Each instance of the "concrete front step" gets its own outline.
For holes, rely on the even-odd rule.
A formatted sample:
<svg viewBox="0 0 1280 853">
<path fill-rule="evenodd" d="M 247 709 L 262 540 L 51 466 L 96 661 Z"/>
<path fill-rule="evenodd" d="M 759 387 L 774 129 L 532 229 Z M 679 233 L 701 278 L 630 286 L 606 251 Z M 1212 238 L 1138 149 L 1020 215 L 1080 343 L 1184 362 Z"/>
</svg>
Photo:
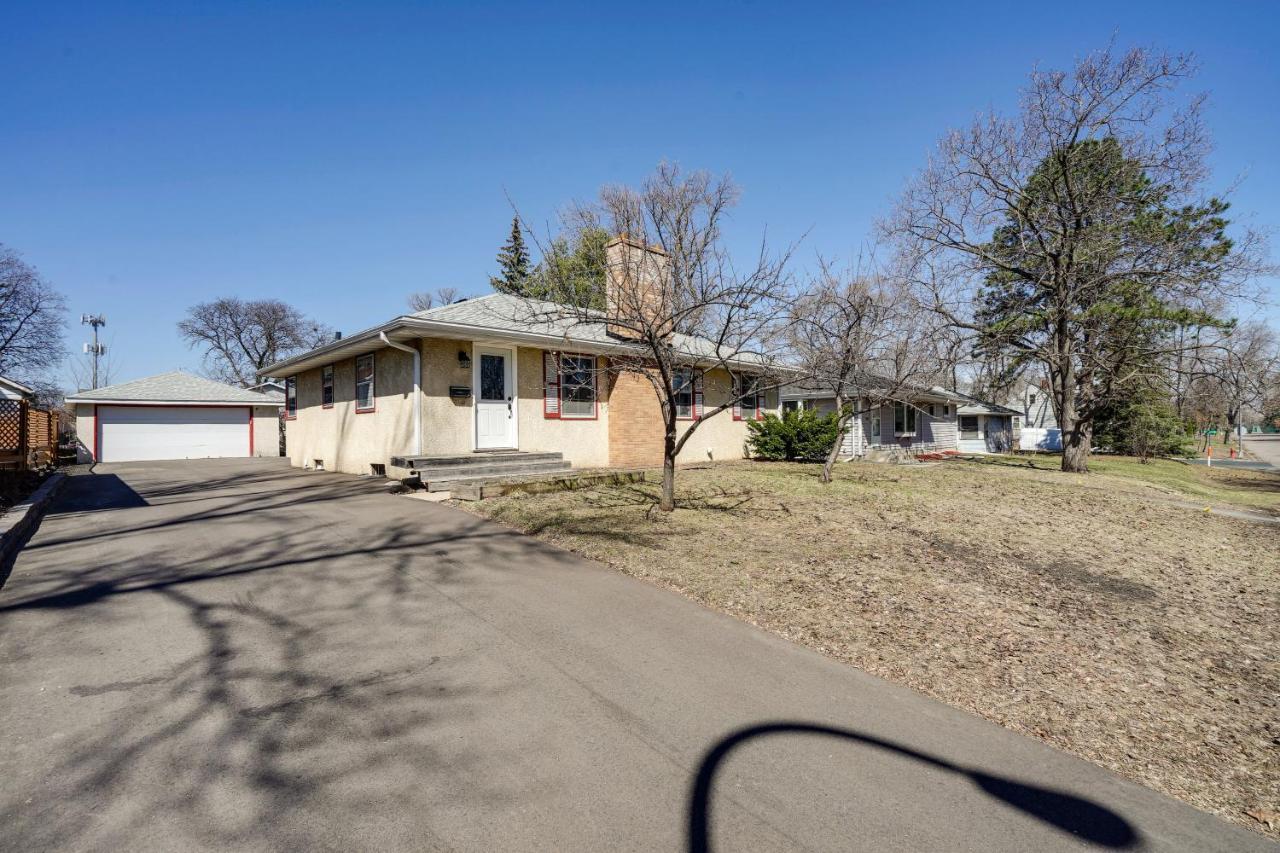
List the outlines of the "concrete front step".
<svg viewBox="0 0 1280 853">
<path fill-rule="evenodd" d="M 499 451 L 482 452 L 464 454 L 425 456 L 393 456 L 390 461 L 392 466 L 411 470 L 481 466 L 512 463 L 519 464 L 563 460 L 563 454 L 559 452 Z"/>
<path fill-rule="evenodd" d="M 460 473 L 432 478 L 422 477 L 420 482 L 427 491 L 449 491 L 462 484 L 519 482 L 523 480 L 550 477 L 564 476 L 570 474 L 573 470 L 568 463 L 562 463 L 559 467 L 520 471 L 513 470 L 509 471 L 471 474 Z"/>
<path fill-rule="evenodd" d="M 530 462 L 513 462 L 485 465 L 447 466 L 414 469 L 419 479 L 430 488 L 434 483 L 476 478 L 489 479 L 543 473 L 549 473 L 572 470 L 571 464 L 562 460 L 549 460 Z"/>
<path fill-rule="evenodd" d="M 644 482 L 646 478 L 645 470 L 579 470 L 557 474 L 544 474 L 494 480 L 479 477 L 453 481 L 452 486 L 448 491 L 450 499 L 476 501 L 521 492 L 535 493 L 547 491 L 570 490 L 600 484 L 619 484 Z"/>
</svg>

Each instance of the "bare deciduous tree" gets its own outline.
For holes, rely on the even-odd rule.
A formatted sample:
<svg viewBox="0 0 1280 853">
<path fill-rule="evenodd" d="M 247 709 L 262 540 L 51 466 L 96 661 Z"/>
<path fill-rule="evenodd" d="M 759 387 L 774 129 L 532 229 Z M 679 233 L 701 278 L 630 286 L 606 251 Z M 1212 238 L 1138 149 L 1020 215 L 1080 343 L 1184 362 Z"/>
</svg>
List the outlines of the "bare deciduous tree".
<svg viewBox="0 0 1280 853">
<path fill-rule="evenodd" d="M 856 271 L 838 271 L 822 261 L 818 278 L 793 302 L 787 325 L 791 348 L 805 383 L 834 396 L 838 421 L 838 435 L 823 465 L 822 482 L 830 482 L 834 465 L 852 421 L 884 403 L 897 402 L 912 406 L 910 392 L 919 390 L 919 384 L 932 381 L 938 369 L 935 352 L 921 343 L 930 338 L 920 321 L 923 317 L 901 285 L 877 274 L 861 275 Z"/>
<path fill-rule="evenodd" d="M 540 318 L 567 321 L 567 327 L 604 325 L 617 346 L 610 352 L 607 371 L 615 377 L 641 377 L 656 393 L 663 422 L 663 477 L 659 508 L 668 512 L 675 508 L 675 466 L 678 455 L 706 420 L 781 385 L 779 325 L 792 290 L 787 271 L 790 249 L 772 255 L 763 239 L 753 257 L 736 263 L 724 244 L 722 230 L 728 211 L 739 200 L 739 188 L 727 177 L 715 177 L 703 171 L 684 173 L 675 165 L 664 163 L 638 187 L 605 186 L 597 202 L 573 208 L 583 228 L 603 229 L 622 236 L 608 243 L 607 307 L 604 313 L 589 306 L 576 277 L 560 275 L 561 265 L 550 265 L 545 272 L 548 301 L 532 303 Z M 732 378 L 723 403 L 703 409 L 696 387 L 704 375 L 721 368 Z"/>
<path fill-rule="evenodd" d="M 437 305 L 447 305 L 460 301 L 464 298 L 456 287 L 441 287 L 432 292 L 424 291 L 411 293 L 407 298 L 408 305 L 412 311 L 417 312 L 426 311 Z"/>
<path fill-rule="evenodd" d="M 332 338 L 332 330 L 305 316 L 297 309 L 277 299 L 247 300 L 232 297 L 199 304 L 188 310 L 187 317 L 178 323 L 179 332 L 189 346 L 203 349 L 206 369 L 211 378 L 245 387 L 255 384 L 257 371 L 292 354 L 317 347 Z"/>
<path fill-rule="evenodd" d="M 34 379 L 57 365 L 66 356 L 63 337 L 66 305 L 62 296 L 15 252 L 0 244 L 0 373 L 24 379 Z"/>
<path fill-rule="evenodd" d="M 1201 342 L 1195 369 L 1194 391 L 1201 410 L 1213 418 L 1222 417 L 1228 428 L 1223 434 L 1222 442 L 1227 443 L 1246 410 L 1260 410 L 1280 371 L 1280 343 L 1274 330 L 1262 322 L 1254 321 L 1230 328 L 1210 342 Z"/>
<path fill-rule="evenodd" d="M 1085 57 L 1072 72 L 1034 72 L 1017 117 L 983 116 L 968 128 L 945 136 L 925 169 L 909 186 L 886 228 L 898 241 L 904 263 L 928 305 L 955 326 L 974 331 L 988 351 L 1011 355 L 1014 367 L 1034 362 L 1048 379 L 1063 437 L 1063 470 L 1086 471 L 1094 415 L 1157 365 L 1165 362 L 1178 345 L 1173 328 L 1217 323 L 1210 309 L 1222 300 L 1244 297 L 1252 277 L 1263 270 L 1260 237 L 1244 229 L 1234 241 L 1226 238 L 1225 202 L 1202 197 L 1208 139 L 1201 120 L 1201 98 L 1174 105 L 1171 93 L 1192 71 L 1191 58 L 1136 50 L 1117 56 L 1108 50 Z"/>
</svg>

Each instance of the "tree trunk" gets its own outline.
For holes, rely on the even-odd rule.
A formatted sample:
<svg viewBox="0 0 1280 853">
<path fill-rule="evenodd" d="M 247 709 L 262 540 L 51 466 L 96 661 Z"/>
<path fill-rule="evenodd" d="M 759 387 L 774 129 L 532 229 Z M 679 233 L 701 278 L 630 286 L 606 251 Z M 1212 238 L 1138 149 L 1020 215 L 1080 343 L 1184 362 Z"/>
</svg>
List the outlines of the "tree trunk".
<svg viewBox="0 0 1280 853">
<path fill-rule="evenodd" d="M 826 457 L 821 474 L 821 482 L 826 483 L 832 482 L 832 474 L 834 465 L 837 459 L 846 433 L 850 425 L 850 419 L 845 416 L 844 409 L 845 403 L 842 395 L 837 394 L 836 399 L 837 412 L 839 416 L 838 422 L 839 426 L 835 442 Z"/>
<path fill-rule="evenodd" d="M 675 443 L 674 436 L 668 435 L 664 442 L 663 476 L 659 506 L 660 511 L 670 512 L 675 509 L 674 487 L 675 483 Z"/>
<path fill-rule="evenodd" d="M 1088 460 L 1091 449 L 1091 429 L 1088 425 L 1076 424 L 1069 434 L 1064 432 L 1063 455 L 1061 470 L 1070 473 L 1088 473 Z"/>
</svg>

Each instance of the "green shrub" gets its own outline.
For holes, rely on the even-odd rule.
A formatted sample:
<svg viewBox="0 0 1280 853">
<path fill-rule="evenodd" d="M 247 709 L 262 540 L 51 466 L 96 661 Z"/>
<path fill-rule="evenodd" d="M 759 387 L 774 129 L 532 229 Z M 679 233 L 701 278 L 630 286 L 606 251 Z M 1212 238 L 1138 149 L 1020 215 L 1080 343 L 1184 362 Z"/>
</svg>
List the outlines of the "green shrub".
<svg viewBox="0 0 1280 853">
<path fill-rule="evenodd" d="M 838 418 L 836 414 L 820 415 L 812 410 L 796 411 L 783 411 L 781 418 L 770 413 L 762 420 L 749 422 L 747 442 L 753 456 L 762 459 L 780 461 L 819 461 L 824 459 L 838 437 Z"/>
<path fill-rule="evenodd" d="M 1144 461 L 1153 456 L 1184 456 L 1195 455 L 1192 437 L 1187 428 L 1164 396 L 1152 389 L 1137 389 L 1126 398 L 1103 408 L 1095 418 L 1094 447 L 1135 456 Z"/>
</svg>

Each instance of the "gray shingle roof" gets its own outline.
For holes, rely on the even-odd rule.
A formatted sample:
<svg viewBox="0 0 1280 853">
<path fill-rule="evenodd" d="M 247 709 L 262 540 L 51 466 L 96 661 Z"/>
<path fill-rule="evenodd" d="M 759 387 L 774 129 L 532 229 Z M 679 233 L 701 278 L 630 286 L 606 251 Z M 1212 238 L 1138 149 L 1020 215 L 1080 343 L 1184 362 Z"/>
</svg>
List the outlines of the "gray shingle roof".
<svg viewBox="0 0 1280 853">
<path fill-rule="evenodd" d="M 461 325 L 496 331 L 513 331 L 552 336 L 572 342 L 617 347 L 620 343 L 619 339 L 608 334 L 605 313 L 597 311 L 581 312 L 567 309 L 555 303 L 499 293 L 441 306 L 408 315 L 415 318 Z M 715 358 L 715 343 L 707 339 L 676 333 L 670 342 L 680 352 L 700 358 Z M 732 351 L 725 355 L 743 363 L 761 360 L 752 353 Z"/>
<path fill-rule="evenodd" d="M 181 371 L 173 371 L 166 373 L 69 395 L 68 401 L 96 401 L 178 402 L 189 403 L 239 403 L 263 405 L 273 405 L 277 402 L 263 394 L 218 382 Z"/>
</svg>

